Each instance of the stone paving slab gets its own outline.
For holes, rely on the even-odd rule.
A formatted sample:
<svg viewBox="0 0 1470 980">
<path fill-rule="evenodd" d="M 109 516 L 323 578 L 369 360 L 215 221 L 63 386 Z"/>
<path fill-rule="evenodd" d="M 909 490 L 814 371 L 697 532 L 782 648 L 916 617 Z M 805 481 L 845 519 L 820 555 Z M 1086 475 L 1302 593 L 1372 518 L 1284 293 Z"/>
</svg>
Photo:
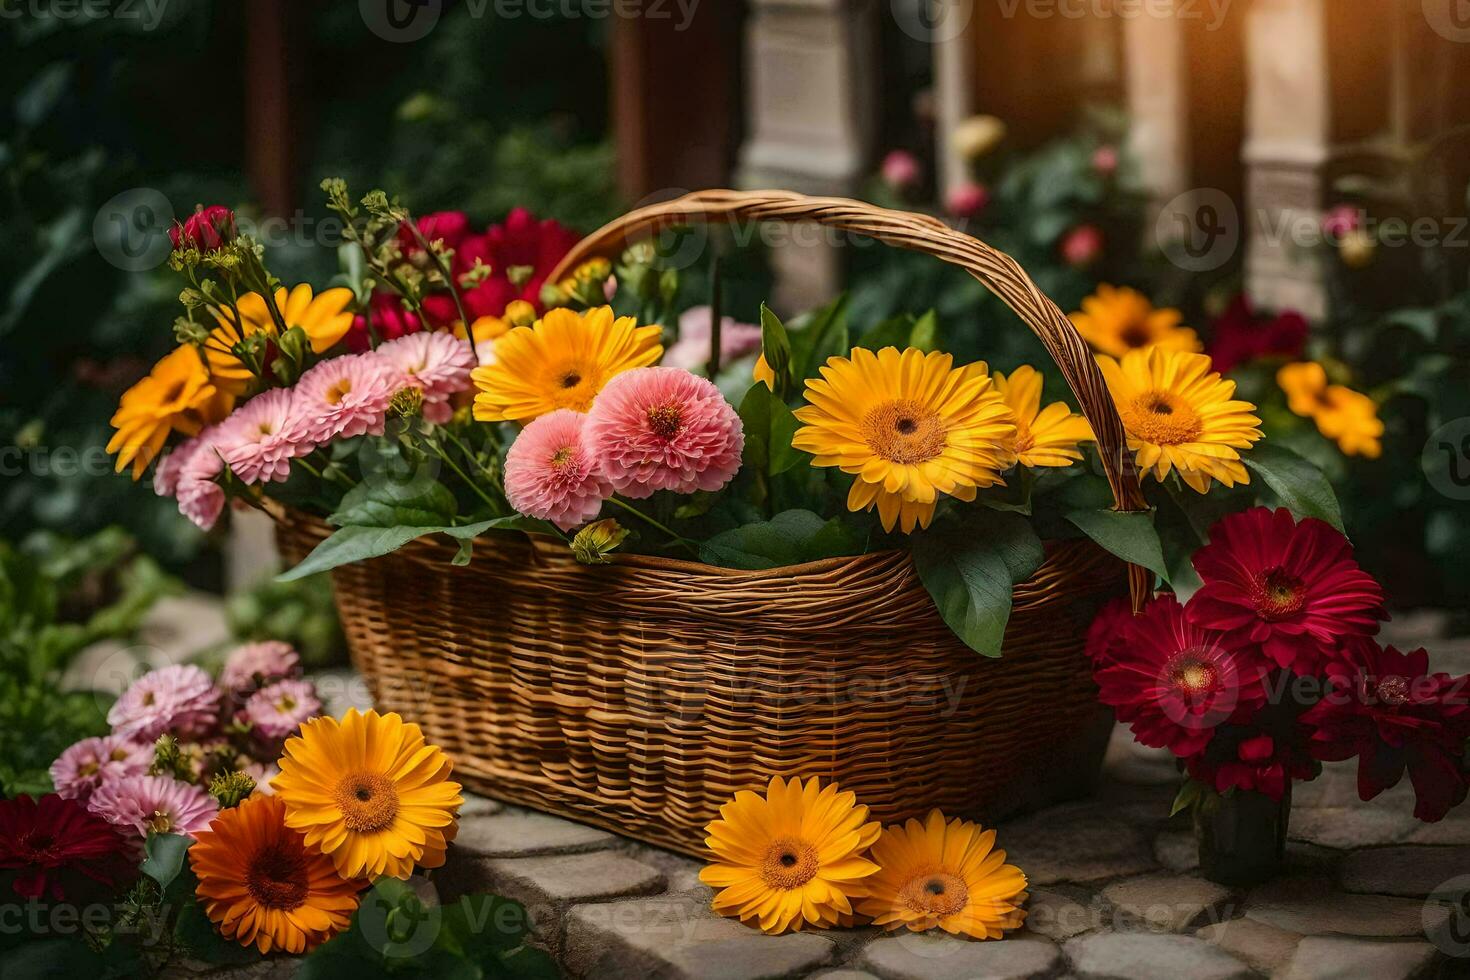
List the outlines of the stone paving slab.
<svg viewBox="0 0 1470 980">
<path fill-rule="evenodd" d="M 908 934 L 878 938 L 866 946 L 859 961 L 859 967 L 888 980 L 973 980 L 978 977 L 994 980 L 1023 980 L 1050 975 L 1061 962 L 1061 951 L 1049 940 L 1038 937 L 1015 937 L 1000 941 L 972 941 L 934 933 Z"/>
</svg>

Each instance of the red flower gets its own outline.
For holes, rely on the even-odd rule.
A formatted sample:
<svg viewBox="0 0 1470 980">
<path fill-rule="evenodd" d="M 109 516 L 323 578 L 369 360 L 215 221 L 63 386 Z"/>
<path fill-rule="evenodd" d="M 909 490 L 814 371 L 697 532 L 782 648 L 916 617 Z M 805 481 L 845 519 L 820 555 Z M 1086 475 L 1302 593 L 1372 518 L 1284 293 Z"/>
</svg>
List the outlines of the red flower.
<svg viewBox="0 0 1470 980">
<path fill-rule="evenodd" d="M 1096 670 L 1114 661 L 1125 642 L 1126 632 L 1131 626 L 1134 620 L 1131 601 L 1128 597 L 1120 597 L 1109 602 L 1101 609 L 1089 628 L 1086 639 L 1085 651 Z"/>
<path fill-rule="evenodd" d="M 1222 635 L 1191 624 L 1173 595 L 1163 595 L 1151 602 L 1132 623 L 1126 642 L 1113 652 L 1114 660 L 1096 672 L 1100 701 L 1115 708 L 1118 719 L 1129 723 L 1138 742 L 1151 747 L 1167 747 L 1178 756 L 1189 756 L 1203 750 L 1216 727 L 1235 717 L 1249 713 L 1265 701 L 1264 678 L 1267 666 L 1249 651 L 1235 651 L 1222 643 Z"/>
<path fill-rule="evenodd" d="M 1455 678 L 1443 673 L 1427 674 L 1428 654 L 1422 649 L 1405 654 L 1367 638 L 1355 638 L 1344 644 L 1325 670 L 1331 689 L 1303 718 L 1317 727 L 1310 744 L 1315 757 L 1329 762 L 1358 757 L 1358 792 L 1364 801 L 1397 784 L 1407 767 L 1416 795 L 1415 817 L 1435 822 L 1466 798 L 1469 785 L 1464 767 L 1466 739 L 1470 737 L 1470 676 Z"/>
<path fill-rule="evenodd" d="M 1293 311 L 1285 311 L 1274 317 L 1258 317 L 1253 312 L 1248 298 L 1242 294 L 1235 298 L 1225 313 L 1212 324 L 1212 342 L 1209 349 L 1215 371 L 1226 373 L 1241 365 L 1267 356 L 1300 357 L 1309 332 L 1309 325 L 1305 318 Z"/>
<path fill-rule="evenodd" d="M 469 233 L 469 217 L 463 212 L 452 211 L 427 214 L 416 219 L 415 224 L 426 242 L 443 241 L 446 247 L 457 251 Z M 404 256 L 412 259 L 424 252 L 412 230 L 405 225 L 398 229 L 398 244 Z"/>
<path fill-rule="evenodd" d="M 540 292 L 549 274 L 579 240 L 576 233 L 552 220 L 538 220 L 527 210 L 518 208 L 511 211 L 503 224 L 491 226 L 484 235 L 458 234 L 452 245 L 456 250 L 451 269 L 456 279 L 472 270 L 477 260 L 492 269 L 492 274 L 473 288 L 461 291 L 460 299 L 471 321 L 486 316 L 502 316 L 508 304 L 517 299 L 525 300 L 541 311 Z M 452 296 L 445 292 L 427 297 L 423 305 L 426 316 L 434 327 L 448 326 L 459 318 Z M 431 217 L 447 224 L 448 215 L 435 215 L 420 220 L 420 226 Z M 450 245 L 450 237 L 436 227 L 437 232 Z M 450 230 L 458 231 L 457 221 Z"/>
<path fill-rule="evenodd" d="M 1279 708 L 1272 705 L 1248 726 L 1224 726 L 1217 731 L 1204 751 L 1186 760 L 1186 766 L 1192 778 L 1211 786 L 1220 794 L 1232 789 L 1260 792 L 1277 801 L 1283 797 L 1289 779 L 1310 780 L 1318 774 L 1319 766 L 1310 754 L 1307 741 L 1309 729 L 1297 721 L 1293 707 Z"/>
<path fill-rule="evenodd" d="M 181 224 L 176 221 L 169 233 L 173 248 L 177 250 L 186 245 L 205 251 L 216 251 L 237 237 L 236 219 L 233 211 L 223 206 L 216 205 L 196 211 Z"/>
<path fill-rule="evenodd" d="M 1196 553 L 1192 562 L 1204 585 L 1189 601 L 1189 620 L 1202 627 L 1229 633 L 1232 644 L 1258 644 L 1271 660 L 1300 674 L 1313 674 L 1323 657 L 1342 637 L 1376 634 L 1380 620 L 1386 618 L 1381 587 L 1355 563 L 1347 538 L 1321 520 L 1305 519 L 1298 524 L 1288 510 L 1259 507 L 1221 519 L 1211 530 L 1211 542 Z"/>
<path fill-rule="evenodd" d="M 392 340 L 423 330 L 423 322 L 419 316 L 405 309 L 400 299 L 392 293 L 377 290 L 371 298 L 372 327 L 380 342 Z M 350 350 L 360 353 L 371 348 L 367 317 L 359 315 L 354 318 L 352 326 L 344 339 Z"/>
<path fill-rule="evenodd" d="M 125 855 L 124 843 L 110 824 L 87 811 L 82 803 L 50 793 L 36 800 L 26 794 L 0 802 L 0 872 L 15 872 L 10 885 L 16 895 L 26 899 L 49 897 L 54 900 L 66 900 L 68 890 L 80 884 L 79 876 L 112 888 L 129 880 L 134 867 Z"/>
<path fill-rule="evenodd" d="M 1105 242 L 1103 232 L 1096 225 L 1086 224 L 1071 229 L 1059 243 L 1059 251 L 1064 261 L 1073 268 L 1085 268 L 1092 265 L 1101 257 Z"/>
</svg>

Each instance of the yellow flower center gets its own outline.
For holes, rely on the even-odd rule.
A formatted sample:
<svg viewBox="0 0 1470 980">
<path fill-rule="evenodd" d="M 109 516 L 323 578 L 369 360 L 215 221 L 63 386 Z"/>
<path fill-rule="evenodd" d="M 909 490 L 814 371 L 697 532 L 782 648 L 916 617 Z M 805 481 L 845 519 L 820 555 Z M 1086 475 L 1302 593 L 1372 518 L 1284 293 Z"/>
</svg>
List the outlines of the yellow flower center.
<svg viewBox="0 0 1470 980">
<path fill-rule="evenodd" d="M 1281 569 L 1272 569 L 1259 579 L 1252 590 L 1254 602 L 1259 613 L 1264 619 L 1273 620 L 1288 617 L 1300 611 L 1305 604 L 1306 592 L 1305 585 L 1300 579 Z"/>
<path fill-rule="evenodd" d="M 249 864 L 246 873 L 246 887 L 253 898 L 264 908 L 288 911 L 296 909 L 306 901 L 309 885 L 304 857 L 301 853 L 288 850 L 278 845 L 270 845 L 257 852 Z"/>
<path fill-rule="evenodd" d="M 1376 694 L 1385 704 L 1394 707 L 1407 703 L 1410 699 L 1409 685 L 1405 678 L 1395 675 L 1390 675 L 1378 681 L 1375 686 Z"/>
<path fill-rule="evenodd" d="M 344 377 L 333 383 L 327 390 L 325 394 L 326 399 L 329 404 L 334 405 L 340 404 L 343 399 L 351 390 L 351 383 L 350 379 Z"/>
<path fill-rule="evenodd" d="M 1035 438 L 1028 425 L 1024 422 L 1017 419 L 1016 426 L 1017 432 L 1016 451 L 1018 455 L 1027 452 L 1033 448 L 1035 444 Z"/>
<path fill-rule="evenodd" d="M 575 362 L 561 365 L 549 373 L 547 395 L 557 408 L 567 408 L 580 412 L 587 411 L 601 387 L 598 373 L 594 367 Z"/>
<path fill-rule="evenodd" d="M 570 463 L 574 455 L 574 451 L 572 447 L 568 446 L 559 448 L 552 454 L 550 461 L 551 466 L 558 468 L 565 466 Z"/>
<path fill-rule="evenodd" d="M 295 699 L 288 695 L 284 695 L 275 703 L 275 709 L 279 713 L 285 714 L 294 710 L 297 706 Z"/>
<path fill-rule="evenodd" d="M 875 454 L 891 462 L 908 465 L 925 462 L 939 456 L 946 446 L 946 428 L 938 413 L 911 399 L 897 399 L 880 404 L 862 419 L 861 430 L 865 441 Z"/>
<path fill-rule="evenodd" d="M 1175 445 L 1194 441 L 1202 431 L 1202 421 L 1199 415 L 1184 399 L 1172 392 L 1155 390 L 1143 393 L 1122 409 L 1123 422 L 1128 432 L 1139 440 L 1156 445 Z"/>
<path fill-rule="evenodd" d="M 379 773 L 364 772 L 349 774 L 340 781 L 334 794 L 336 803 L 349 830 L 360 833 L 371 833 L 385 829 L 391 825 L 398 812 L 399 803 L 395 787 L 387 777 Z"/>
<path fill-rule="evenodd" d="M 759 867 L 761 878 L 768 887 L 779 889 L 795 889 L 804 885 L 815 877 L 819 867 L 816 848 L 809 843 L 798 839 L 782 838 L 771 843 Z"/>
<path fill-rule="evenodd" d="M 899 890 L 898 901 L 906 909 L 919 915 L 940 918 L 958 913 L 967 906 L 969 897 L 968 889 L 962 878 L 942 868 L 936 868 L 924 873 L 915 875 Z"/>
<path fill-rule="evenodd" d="M 124 761 L 127 757 L 127 752 L 123 749 L 119 748 L 115 748 L 110 754 L 109 758 L 113 761 Z"/>
<path fill-rule="evenodd" d="M 1170 686 L 1190 700 L 1209 693 L 1215 689 L 1219 680 L 1218 670 L 1215 664 L 1188 651 L 1184 651 L 1173 658 L 1166 668 L 1166 673 Z"/>
<path fill-rule="evenodd" d="M 78 776 L 88 777 L 97 774 L 100 769 L 99 763 L 95 761 L 89 761 L 82 764 L 78 767 Z"/>
<path fill-rule="evenodd" d="M 146 823 L 150 830 L 157 833 L 167 833 L 171 830 L 173 825 L 171 816 L 167 812 L 160 810 L 154 810 Z"/>
<path fill-rule="evenodd" d="M 669 404 L 650 408 L 647 413 L 648 424 L 652 432 L 662 438 L 668 440 L 673 439 L 679 432 L 682 426 L 682 407 L 676 404 Z"/>
</svg>

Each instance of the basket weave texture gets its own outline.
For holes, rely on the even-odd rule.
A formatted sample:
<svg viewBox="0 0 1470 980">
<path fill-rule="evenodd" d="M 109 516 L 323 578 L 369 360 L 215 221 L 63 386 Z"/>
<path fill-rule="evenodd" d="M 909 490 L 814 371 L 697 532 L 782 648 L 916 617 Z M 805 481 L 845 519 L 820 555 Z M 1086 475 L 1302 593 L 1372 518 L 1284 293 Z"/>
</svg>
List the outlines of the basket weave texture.
<svg viewBox="0 0 1470 980">
<path fill-rule="evenodd" d="M 477 543 L 471 565 L 453 566 L 454 547 L 424 538 L 388 556 L 334 569 L 335 594 L 352 657 L 380 709 L 401 711 L 455 759 L 457 777 L 480 793 L 558 813 L 691 854 L 703 854 L 704 827 L 737 790 L 763 787 L 772 775 L 834 778 L 885 822 L 920 815 L 937 806 L 951 815 L 995 816 L 1085 787 L 1098 765 L 1095 693 L 1083 647 L 1085 628 L 1103 601 L 1130 589 L 1139 602 L 1147 585 L 1143 576 L 1084 540 L 1052 543 L 1036 576 L 1016 588 L 1001 659 L 984 659 L 963 645 L 941 620 L 905 552 L 884 552 L 765 571 L 735 571 L 670 559 L 617 554 L 609 566 L 581 566 L 562 543 L 503 533 Z M 927 216 L 891 212 L 854 201 L 771 192 L 707 191 L 633 212 L 584 240 L 553 275 L 669 225 L 703 221 L 814 220 L 927 253 L 964 267 L 1008 303 L 1047 345 L 1097 434 L 1100 454 L 1120 510 L 1144 507 L 1114 407 L 1091 355 L 1068 321 L 1009 258 Z M 277 529 L 284 558 L 297 562 L 331 531 L 318 519 L 288 512 Z"/>
</svg>

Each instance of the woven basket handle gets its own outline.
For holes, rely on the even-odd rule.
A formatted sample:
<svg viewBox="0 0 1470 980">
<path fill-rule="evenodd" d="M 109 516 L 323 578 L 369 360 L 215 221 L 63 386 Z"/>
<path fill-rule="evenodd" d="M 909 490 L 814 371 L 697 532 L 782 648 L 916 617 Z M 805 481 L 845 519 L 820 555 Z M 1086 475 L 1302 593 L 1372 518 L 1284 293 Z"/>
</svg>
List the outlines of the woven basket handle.
<svg viewBox="0 0 1470 980">
<path fill-rule="evenodd" d="M 1004 301 L 1040 339 L 1067 381 L 1096 437 L 1100 457 L 1119 511 L 1148 509 L 1126 445 L 1122 421 L 1091 352 L 1070 321 L 1010 257 L 928 215 L 890 210 L 851 199 L 807 196 L 785 191 L 705 190 L 635 210 L 607 224 L 574 247 L 551 274 L 550 281 L 559 281 L 580 263 L 595 256 L 613 257 L 629 243 L 649 236 L 665 228 L 697 222 L 811 221 L 870 237 L 890 245 L 928 254 L 963 268 Z M 1146 596 L 1150 580 L 1145 570 L 1130 566 L 1130 583 L 1136 605 Z"/>
</svg>

